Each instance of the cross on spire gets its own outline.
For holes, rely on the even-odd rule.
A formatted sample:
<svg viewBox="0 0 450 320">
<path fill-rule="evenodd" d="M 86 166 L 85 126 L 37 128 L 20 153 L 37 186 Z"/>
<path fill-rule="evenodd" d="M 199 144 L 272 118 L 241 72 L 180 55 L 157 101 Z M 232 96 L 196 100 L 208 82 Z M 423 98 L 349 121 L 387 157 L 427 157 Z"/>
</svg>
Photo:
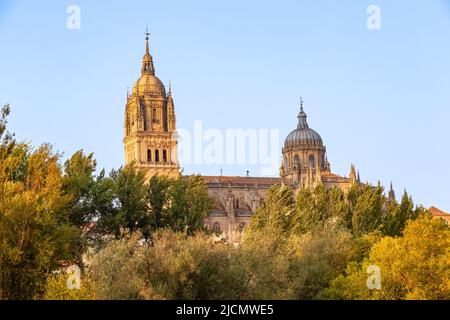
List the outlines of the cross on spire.
<svg viewBox="0 0 450 320">
<path fill-rule="evenodd" d="M 304 102 L 302 97 L 300 97 L 300 101 L 301 111 L 302 113 L 304 111 L 303 106 Z"/>
</svg>

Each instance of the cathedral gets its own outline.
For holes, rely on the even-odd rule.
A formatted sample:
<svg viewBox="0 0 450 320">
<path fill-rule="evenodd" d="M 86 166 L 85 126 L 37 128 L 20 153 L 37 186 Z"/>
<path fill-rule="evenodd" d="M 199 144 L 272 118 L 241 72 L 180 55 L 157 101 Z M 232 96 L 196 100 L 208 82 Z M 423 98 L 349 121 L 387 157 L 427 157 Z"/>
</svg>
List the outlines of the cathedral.
<svg viewBox="0 0 450 320">
<path fill-rule="evenodd" d="M 208 228 L 215 231 L 230 241 L 239 241 L 244 229 L 251 221 L 252 216 L 260 205 L 267 197 L 272 186 L 281 184 L 291 187 L 294 191 L 322 183 L 326 188 L 339 187 L 346 192 L 360 178 L 352 164 L 349 177 L 342 177 L 331 172 L 331 167 L 327 157 L 326 148 L 320 135 L 309 126 L 302 99 L 296 127 L 286 138 L 282 150 L 282 162 L 278 178 L 244 176 L 203 176 L 210 197 L 214 200 L 214 207 L 204 223 Z M 167 93 L 162 81 L 156 77 L 153 61 L 149 48 L 149 34 L 146 32 L 146 50 L 142 60 L 141 75 L 134 85 L 132 91 L 127 94 L 124 127 L 125 164 L 135 163 L 137 168 L 144 171 L 148 180 L 156 174 L 171 177 L 177 177 L 181 175 L 178 157 L 178 138 L 176 128 L 175 108 L 170 85 Z"/>
</svg>

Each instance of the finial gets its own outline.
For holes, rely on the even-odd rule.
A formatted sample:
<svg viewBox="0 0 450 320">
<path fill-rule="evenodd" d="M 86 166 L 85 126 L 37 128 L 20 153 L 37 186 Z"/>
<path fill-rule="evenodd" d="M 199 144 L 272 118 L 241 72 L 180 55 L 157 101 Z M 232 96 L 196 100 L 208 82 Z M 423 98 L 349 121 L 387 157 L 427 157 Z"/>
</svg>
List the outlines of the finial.
<svg viewBox="0 0 450 320">
<path fill-rule="evenodd" d="M 150 33 L 148 31 L 148 26 L 146 26 L 146 30 L 145 35 L 146 35 L 145 40 L 146 38 L 146 53 L 149 53 L 149 39 Z"/>
<path fill-rule="evenodd" d="M 169 96 L 172 92 L 172 90 L 171 81 L 169 81 L 169 91 L 168 89 Z"/>
<path fill-rule="evenodd" d="M 302 97 L 300 97 L 300 107 L 301 105 L 300 111 L 298 114 L 297 119 L 298 117 L 298 123 L 297 128 L 308 128 L 307 120 L 306 119 L 307 117 L 304 111 L 303 106 L 304 102 Z"/>
</svg>

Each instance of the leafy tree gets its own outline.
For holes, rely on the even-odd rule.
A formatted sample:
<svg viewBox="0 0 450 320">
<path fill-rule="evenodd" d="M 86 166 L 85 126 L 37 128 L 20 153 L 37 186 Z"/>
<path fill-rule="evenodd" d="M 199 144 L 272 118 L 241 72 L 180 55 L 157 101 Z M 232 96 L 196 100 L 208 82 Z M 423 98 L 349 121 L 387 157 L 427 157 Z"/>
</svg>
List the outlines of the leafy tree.
<svg viewBox="0 0 450 320">
<path fill-rule="evenodd" d="M 268 199 L 258 208 L 257 212 L 253 215 L 252 220 L 251 228 L 255 230 L 274 229 L 279 229 L 283 232 L 287 232 L 291 227 L 291 218 L 295 210 L 294 206 L 295 204 L 292 189 L 282 186 L 273 186 L 269 192 Z"/>
<path fill-rule="evenodd" d="M 11 299 L 29 299 L 39 295 L 43 292 L 47 275 L 56 268 L 61 260 L 70 260 L 79 255 L 78 244 L 80 233 L 78 229 L 70 224 L 64 210 L 68 198 L 61 191 L 62 186 L 61 169 L 58 162 L 59 156 L 52 153 L 51 149 L 47 144 L 33 151 L 27 144 L 11 142 L 2 144 L 0 151 L 0 298 Z"/>
<path fill-rule="evenodd" d="M 372 247 L 369 257 L 363 261 L 361 267 L 355 262 L 349 264 L 346 274 L 335 279 L 330 289 L 326 290 L 325 295 L 331 298 L 340 299 L 444 299 L 450 299 L 450 253 L 449 249 L 450 241 L 450 228 L 445 222 L 433 219 L 427 215 L 423 215 L 415 220 L 408 221 L 402 237 L 394 238 L 386 236 Z M 381 290 L 369 290 L 366 285 L 368 275 L 365 271 L 369 265 L 375 265 L 379 267 L 381 272 Z"/>
<path fill-rule="evenodd" d="M 72 225 L 64 209 L 68 201 L 68 197 L 62 192 L 62 181 L 61 168 L 59 163 L 60 155 L 53 153 L 50 145 L 44 145 L 34 150 L 29 144 L 16 142 L 12 134 L 6 133 L 6 119 L 9 113 L 9 106 L 5 106 L 1 111 L 0 124 L 0 275 L 0 299 L 29 299 L 40 296 L 44 292 L 47 275 L 58 267 L 61 260 L 71 260 L 79 256 L 79 244 L 80 234 L 79 229 Z"/>
<path fill-rule="evenodd" d="M 133 234 L 126 233 L 121 239 L 110 241 L 98 252 L 91 258 L 88 268 L 89 272 L 87 276 L 91 279 L 95 297 L 98 299 L 115 300 L 121 299 L 125 300 L 132 299 L 140 299 L 140 291 L 144 289 L 144 284 L 141 278 L 143 270 L 143 246 L 140 241 L 143 235 L 137 232 Z"/>
<path fill-rule="evenodd" d="M 68 288 L 67 283 L 69 276 L 65 270 L 62 269 L 55 272 L 47 278 L 45 292 L 43 296 L 43 300 L 92 300 L 96 298 L 94 294 L 94 290 L 92 286 L 91 280 L 85 275 L 81 277 L 80 286 L 79 290 L 76 288 L 72 289 Z"/>
<path fill-rule="evenodd" d="M 95 211 L 92 192 L 95 184 L 94 173 L 96 169 L 96 163 L 92 153 L 85 156 L 82 149 L 73 154 L 71 158 L 66 161 L 64 165 L 63 186 L 64 193 L 68 196 L 69 200 L 67 204 L 66 211 L 72 224 L 80 227 L 80 228 L 84 227 L 87 223 L 93 219 L 93 215 Z"/>
<path fill-rule="evenodd" d="M 414 204 L 412 199 L 405 191 L 400 204 L 394 203 L 390 203 L 387 212 L 385 227 L 385 234 L 392 236 L 400 236 L 406 224 L 409 220 L 413 220 L 417 218 L 420 214 L 424 212 L 423 208 L 420 207 L 414 208 Z"/>
<path fill-rule="evenodd" d="M 201 176 L 192 175 L 194 176 L 181 177 L 171 181 L 169 188 L 169 200 L 166 207 L 166 213 L 163 217 L 162 222 L 164 227 L 172 229 L 174 231 L 185 232 L 189 235 L 194 233 L 200 230 L 204 230 L 204 219 L 207 217 L 213 206 L 213 203 L 208 194 L 208 192 Z"/>
<path fill-rule="evenodd" d="M 349 261 L 351 246 L 352 235 L 344 228 L 337 223 L 328 221 L 323 227 L 307 234 L 292 236 L 290 240 L 290 245 L 293 250 L 293 270 L 295 270 L 291 283 L 292 292 L 295 299 L 316 299 L 321 298 L 320 294 L 324 288 L 328 287 L 335 278 L 344 271 Z"/>
<path fill-rule="evenodd" d="M 96 192 L 96 197 L 102 197 L 102 199 L 95 198 L 100 206 L 99 229 L 102 233 L 111 234 L 118 238 L 122 236 L 124 230 L 131 232 L 137 231 L 146 226 L 147 216 L 146 187 L 145 189 L 145 176 L 143 172 L 139 171 L 132 165 L 120 169 L 111 171 L 109 179 L 102 176 L 98 180 L 100 193 Z"/>
<path fill-rule="evenodd" d="M 231 299 L 236 298 L 234 288 L 238 282 L 234 274 L 230 272 L 230 266 L 233 262 L 236 253 L 234 248 L 224 243 L 215 243 L 212 238 L 201 233 L 187 237 L 184 233 L 175 233 L 169 230 L 159 230 L 154 236 L 153 245 L 145 247 L 145 270 L 141 274 L 146 285 L 141 296 L 146 299 Z"/>
<path fill-rule="evenodd" d="M 378 230 L 382 227 L 383 217 L 384 213 L 383 208 L 385 203 L 385 199 L 383 193 L 383 189 L 381 186 L 373 187 L 369 185 L 357 185 L 353 188 L 360 188 L 356 193 L 359 193 L 358 196 L 352 199 L 353 204 L 351 208 L 352 212 L 352 217 L 351 224 L 353 233 L 360 235 Z M 352 194 L 351 192 L 348 197 L 351 198 Z"/>
<path fill-rule="evenodd" d="M 250 300 L 261 299 L 291 299 L 293 295 L 291 284 L 292 275 L 297 271 L 292 269 L 294 257 L 287 238 L 280 227 L 270 226 L 263 229 L 254 229 L 245 234 L 243 243 L 239 247 L 235 260 L 231 265 L 231 272 L 238 280 L 235 286 L 236 295 L 232 299 Z"/>
<path fill-rule="evenodd" d="M 170 198 L 169 193 L 169 188 L 172 182 L 170 179 L 164 176 L 158 176 L 156 175 L 151 178 L 149 182 L 147 194 L 148 200 L 148 206 L 150 214 L 150 225 L 153 230 L 156 230 L 167 225 L 166 213 Z"/>
</svg>

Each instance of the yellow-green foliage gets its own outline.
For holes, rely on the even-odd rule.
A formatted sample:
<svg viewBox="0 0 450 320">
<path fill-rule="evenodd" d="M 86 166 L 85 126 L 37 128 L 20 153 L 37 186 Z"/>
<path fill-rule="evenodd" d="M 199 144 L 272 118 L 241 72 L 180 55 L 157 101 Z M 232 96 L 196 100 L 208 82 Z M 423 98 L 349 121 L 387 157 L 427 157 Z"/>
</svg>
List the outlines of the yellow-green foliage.
<svg viewBox="0 0 450 320">
<path fill-rule="evenodd" d="M 80 282 L 80 288 L 78 289 L 76 288 L 70 289 L 67 283 L 69 276 L 65 271 L 61 271 L 52 275 L 48 277 L 47 281 L 45 294 L 43 299 L 48 300 L 90 300 L 95 299 L 94 292 L 91 281 L 87 276 L 81 277 Z"/>
<path fill-rule="evenodd" d="M 409 221 L 403 233 L 403 237 L 384 237 L 372 247 L 368 258 L 359 266 L 355 262 L 348 265 L 346 276 L 341 276 L 334 280 L 330 289 L 326 290 L 326 297 L 338 299 L 450 299 L 450 228 L 443 221 L 435 220 L 428 216 L 423 216 L 414 221 Z M 366 285 L 368 275 L 365 271 L 369 265 L 375 265 L 379 267 L 381 272 L 381 290 L 369 290 Z"/>
</svg>

